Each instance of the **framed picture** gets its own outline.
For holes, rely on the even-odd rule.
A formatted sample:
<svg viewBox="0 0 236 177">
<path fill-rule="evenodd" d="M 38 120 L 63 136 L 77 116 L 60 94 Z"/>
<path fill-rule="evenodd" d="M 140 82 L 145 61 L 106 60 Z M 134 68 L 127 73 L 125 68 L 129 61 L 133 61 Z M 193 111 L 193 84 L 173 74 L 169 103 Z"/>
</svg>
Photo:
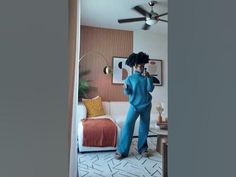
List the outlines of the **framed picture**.
<svg viewBox="0 0 236 177">
<path fill-rule="evenodd" d="M 163 84 L 163 79 L 162 79 L 163 77 L 162 72 L 163 74 L 162 69 L 162 60 L 155 59 L 151 59 L 150 58 L 149 63 L 146 64 L 145 67 L 153 79 L 153 82 L 155 86 L 162 86 Z"/>
<path fill-rule="evenodd" d="M 113 71 L 112 84 L 123 84 L 125 79 L 126 79 L 126 77 L 132 74 L 132 68 L 131 68 L 125 64 L 127 58 L 121 57 L 113 57 Z"/>
</svg>

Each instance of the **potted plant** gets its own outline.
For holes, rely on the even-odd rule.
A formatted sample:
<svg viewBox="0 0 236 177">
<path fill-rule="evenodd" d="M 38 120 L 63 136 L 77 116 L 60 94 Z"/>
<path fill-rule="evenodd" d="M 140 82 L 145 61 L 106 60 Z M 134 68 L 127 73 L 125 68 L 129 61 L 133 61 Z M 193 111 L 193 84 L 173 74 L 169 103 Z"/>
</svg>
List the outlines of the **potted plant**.
<svg viewBox="0 0 236 177">
<path fill-rule="evenodd" d="M 82 79 L 83 77 L 84 76 L 88 74 L 89 74 L 90 71 L 89 70 L 85 70 L 85 71 L 80 72 L 79 77 L 80 75 L 79 84 L 79 101 L 83 98 L 87 98 L 87 95 L 89 91 L 89 85 L 88 83 L 89 81 Z"/>
<path fill-rule="evenodd" d="M 79 75 L 80 76 L 79 83 L 79 93 L 78 98 L 80 102 L 82 99 L 83 98 L 88 98 L 88 93 L 91 91 L 97 92 L 95 91 L 97 91 L 97 87 L 91 86 L 92 85 L 88 83 L 92 81 L 93 80 L 89 80 L 83 79 L 83 75 L 84 76 L 90 73 L 90 71 L 88 70 L 84 70 L 86 71 L 81 71 Z"/>
</svg>

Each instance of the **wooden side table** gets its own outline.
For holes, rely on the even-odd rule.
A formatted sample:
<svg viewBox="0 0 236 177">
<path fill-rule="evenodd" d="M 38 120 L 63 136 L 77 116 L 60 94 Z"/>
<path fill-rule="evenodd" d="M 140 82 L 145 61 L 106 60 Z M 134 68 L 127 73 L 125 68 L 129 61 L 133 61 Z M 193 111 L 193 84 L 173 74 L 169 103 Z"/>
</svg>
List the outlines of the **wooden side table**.
<svg viewBox="0 0 236 177">
<path fill-rule="evenodd" d="M 168 130 L 166 130 L 158 129 L 157 132 L 157 138 L 156 151 L 160 153 L 161 154 L 163 154 L 163 143 L 167 143 L 168 141 Z"/>
</svg>

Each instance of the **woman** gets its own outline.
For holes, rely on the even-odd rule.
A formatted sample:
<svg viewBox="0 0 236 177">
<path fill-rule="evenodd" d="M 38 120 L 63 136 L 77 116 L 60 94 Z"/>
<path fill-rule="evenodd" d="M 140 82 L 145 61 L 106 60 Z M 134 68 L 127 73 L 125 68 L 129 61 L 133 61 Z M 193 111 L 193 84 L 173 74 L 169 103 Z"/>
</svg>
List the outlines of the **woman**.
<svg viewBox="0 0 236 177">
<path fill-rule="evenodd" d="M 137 54 L 134 53 L 130 55 L 126 61 L 126 64 L 134 69 L 134 73 L 130 76 L 125 79 L 124 86 L 124 93 L 129 96 L 129 101 L 130 105 L 129 110 L 127 114 L 126 120 L 123 127 L 115 156 L 116 159 L 121 159 L 128 156 L 133 134 L 135 123 L 139 115 L 140 117 L 139 133 L 138 140 L 138 146 L 137 148 L 139 153 L 145 157 L 149 156 L 147 151 L 148 147 L 147 140 L 149 129 L 150 119 L 151 103 L 152 97 L 149 92 L 152 92 L 154 88 L 153 81 L 148 72 L 146 72 L 144 68 L 145 64 L 149 62 L 149 56 L 142 52 L 140 52 Z"/>
</svg>

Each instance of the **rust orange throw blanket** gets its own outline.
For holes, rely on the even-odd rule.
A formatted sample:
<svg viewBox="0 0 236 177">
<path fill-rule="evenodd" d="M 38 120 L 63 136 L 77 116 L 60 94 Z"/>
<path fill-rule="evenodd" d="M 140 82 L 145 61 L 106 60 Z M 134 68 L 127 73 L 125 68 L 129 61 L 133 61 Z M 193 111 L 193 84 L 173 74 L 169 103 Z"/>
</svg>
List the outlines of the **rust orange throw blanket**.
<svg viewBox="0 0 236 177">
<path fill-rule="evenodd" d="M 108 119 L 85 119 L 82 121 L 83 127 L 83 146 L 103 147 L 107 147 L 107 146 L 111 147 L 115 147 L 116 146 L 117 134 L 117 128 L 115 124 L 112 120 Z"/>
</svg>

